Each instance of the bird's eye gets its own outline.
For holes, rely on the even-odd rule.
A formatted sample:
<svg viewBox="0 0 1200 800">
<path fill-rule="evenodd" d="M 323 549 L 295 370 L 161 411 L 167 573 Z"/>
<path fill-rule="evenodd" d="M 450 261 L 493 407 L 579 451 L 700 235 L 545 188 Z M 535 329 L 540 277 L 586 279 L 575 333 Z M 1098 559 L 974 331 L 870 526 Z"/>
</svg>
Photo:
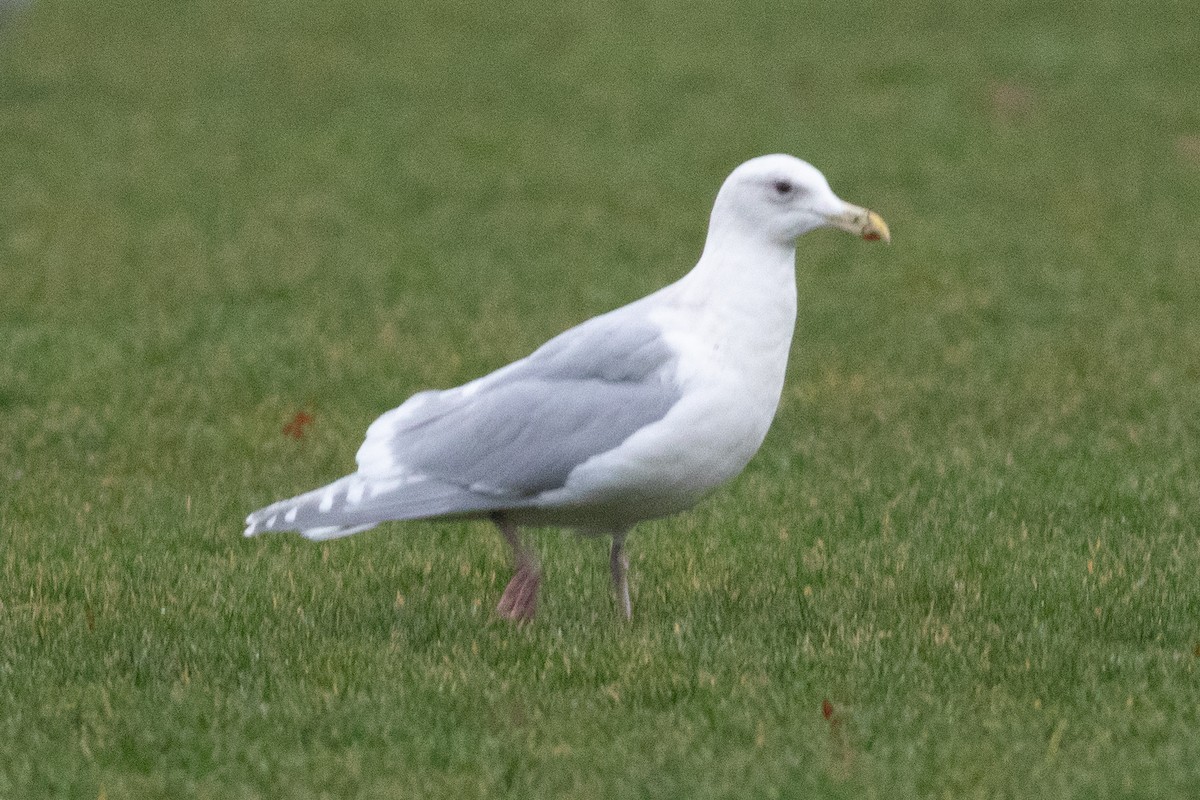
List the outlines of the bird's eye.
<svg viewBox="0 0 1200 800">
<path fill-rule="evenodd" d="M 778 196 L 783 197 L 789 196 L 794 192 L 795 188 L 793 184 L 786 180 L 775 180 L 772 185 L 775 192 Z"/>
</svg>

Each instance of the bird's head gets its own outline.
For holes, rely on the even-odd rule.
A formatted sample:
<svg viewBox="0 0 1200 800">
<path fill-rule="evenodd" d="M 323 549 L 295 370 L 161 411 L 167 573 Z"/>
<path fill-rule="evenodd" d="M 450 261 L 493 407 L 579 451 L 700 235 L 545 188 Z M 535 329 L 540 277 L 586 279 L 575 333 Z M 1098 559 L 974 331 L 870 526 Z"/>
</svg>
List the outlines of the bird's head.
<svg viewBox="0 0 1200 800">
<path fill-rule="evenodd" d="M 729 176 L 721 187 L 714 207 L 711 225 L 715 229 L 729 225 L 758 236 L 764 236 L 776 243 L 790 246 L 799 236 L 821 227 L 832 227 L 847 231 L 868 240 L 890 242 L 888 226 L 877 213 L 841 200 L 831 189 L 822 173 L 807 162 L 788 155 L 776 154 L 757 157 L 738 166 Z"/>
</svg>

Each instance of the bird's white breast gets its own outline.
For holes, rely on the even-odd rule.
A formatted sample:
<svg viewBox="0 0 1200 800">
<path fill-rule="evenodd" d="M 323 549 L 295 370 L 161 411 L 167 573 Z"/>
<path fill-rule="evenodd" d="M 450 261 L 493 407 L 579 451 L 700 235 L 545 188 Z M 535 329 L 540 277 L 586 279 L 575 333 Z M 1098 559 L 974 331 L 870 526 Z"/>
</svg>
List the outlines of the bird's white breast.
<svg viewBox="0 0 1200 800">
<path fill-rule="evenodd" d="M 735 290 L 724 285 L 726 296 L 712 296 L 713 287 L 686 278 L 643 301 L 648 318 L 657 326 L 676 357 L 675 379 L 682 397 L 664 418 L 636 432 L 618 447 L 587 461 L 572 472 L 565 487 L 541 498 L 546 505 L 583 502 L 595 513 L 612 515 L 612 527 L 619 527 L 624 517 L 634 520 L 673 513 L 690 507 L 711 489 L 737 476 L 761 446 L 779 403 L 795 321 L 796 302 L 793 266 L 788 262 L 786 275 L 757 287 L 752 280 Z"/>
</svg>

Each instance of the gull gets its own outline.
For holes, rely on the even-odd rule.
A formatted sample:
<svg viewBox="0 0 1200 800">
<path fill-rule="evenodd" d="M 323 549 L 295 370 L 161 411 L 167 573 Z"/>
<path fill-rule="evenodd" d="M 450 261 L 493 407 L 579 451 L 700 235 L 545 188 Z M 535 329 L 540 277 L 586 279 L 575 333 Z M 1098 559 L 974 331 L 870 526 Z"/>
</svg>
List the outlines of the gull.
<svg viewBox="0 0 1200 800">
<path fill-rule="evenodd" d="M 796 317 L 795 244 L 800 235 L 829 226 L 872 240 L 890 241 L 889 229 L 879 214 L 839 199 L 818 169 L 793 156 L 777 154 L 753 158 L 734 169 L 717 193 L 702 254 L 694 268 L 681 279 L 633 303 L 585 321 L 555 337 L 523 359 L 454 389 L 421 391 L 371 424 L 356 457 L 358 470 L 323 487 L 268 506 L 247 516 L 245 536 L 288 529 L 317 542 L 363 532 L 387 521 L 427 519 L 491 519 L 513 552 L 514 572 L 496 608 L 500 617 L 519 622 L 534 617 L 542 575 L 533 551 L 523 540 L 520 528 L 550 526 L 611 537 L 609 567 L 621 615 L 632 618 L 625 539 L 635 523 L 687 510 L 712 490 L 738 475 L 761 446 L 780 401 Z"/>
</svg>

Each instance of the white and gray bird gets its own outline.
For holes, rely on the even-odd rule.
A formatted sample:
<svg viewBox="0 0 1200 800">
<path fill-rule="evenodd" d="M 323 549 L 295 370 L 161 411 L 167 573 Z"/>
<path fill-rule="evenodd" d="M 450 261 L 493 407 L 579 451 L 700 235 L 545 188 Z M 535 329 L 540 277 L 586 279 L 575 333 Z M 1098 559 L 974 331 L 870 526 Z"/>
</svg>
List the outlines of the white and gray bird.
<svg viewBox="0 0 1200 800">
<path fill-rule="evenodd" d="M 682 279 L 638 301 L 589 320 L 557 336 L 525 358 L 457 388 L 421 392 L 375 420 L 357 454 L 358 471 L 323 487 L 273 504 L 247 516 L 245 536 L 291 529 L 312 540 L 327 540 L 368 530 L 388 520 L 491 518 L 513 550 L 515 569 L 496 610 L 503 617 L 521 621 L 535 614 L 541 571 L 519 532 L 521 526 L 556 526 L 611 536 L 610 569 L 622 614 L 631 617 L 625 538 L 635 523 L 688 509 L 714 488 L 739 474 L 762 444 L 780 399 L 796 315 L 795 242 L 803 234 L 822 227 L 838 228 L 871 240 L 890 241 L 889 229 L 877 213 L 839 200 L 816 167 L 788 155 L 766 155 L 743 163 L 730 174 L 717 194 L 703 251 L 697 265 Z"/>
</svg>

